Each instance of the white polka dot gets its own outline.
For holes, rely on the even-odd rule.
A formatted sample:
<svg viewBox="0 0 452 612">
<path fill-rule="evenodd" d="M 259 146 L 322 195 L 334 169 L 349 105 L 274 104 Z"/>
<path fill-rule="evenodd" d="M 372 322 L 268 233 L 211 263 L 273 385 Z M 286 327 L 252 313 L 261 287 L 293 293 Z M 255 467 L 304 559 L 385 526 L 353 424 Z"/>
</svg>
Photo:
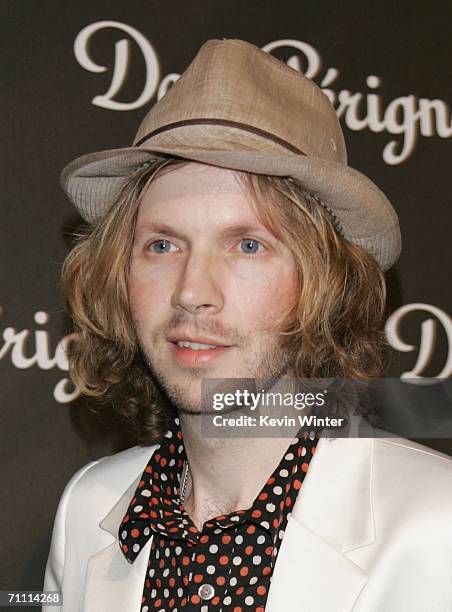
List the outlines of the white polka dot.
<svg viewBox="0 0 452 612">
<path fill-rule="evenodd" d="M 155 598 L 156 597 L 156 593 L 157 593 L 156 589 L 152 589 L 151 592 L 151 598 Z"/>
<path fill-rule="evenodd" d="M 142 511 L 143 510 L 143 506 L 139 505 L 138 505 L 134 507 L 134 512 L 138 513 Z"/>
<path fill-rule="evenodd" d="M 174 458 L 170 460 L 168 464 L 171 468 L 174 464 L 175 466 L 175 460 Z"/>
<path fill-rule="evenodd" d="M 140 549 L 140 545 L 138 544 L 134 544 L 133 547 L 133 552 L 137 553 Z"/>
<path fill-rule="evenodd" d="M 252 605 L 254 602 L 254 598 L 251 596 L 247 596 L 245 599 L 245 604 L 248 605 Z"/>
<path fill-rule="evenodd" d="M 183 589 L 182 588 L 178 588 L 177 591 L 178 596 L 181 597 L 182 597 L 183 593 Z"/>
<path fill-rule="evenodd" d="M 169 568 L 166 568 L 163 572 L 163 576 L 166 577 L 169 575 L 169 570 L 170 572 Z"/>
<path fill-rule="evenodd" d="M 121 534 L 121 538 L 124 539 L 127 537 L 127 531 L 125 530 L 123 530 Z"/>
<path fill-rule="evenodd" d="M 279 530 L 279 534 L 278 535 L 281 540 L 284 536 L 284 532 L 285 534 L 284 530 Z"/>
<path fill-rule="evenodd" d="M 269 523 L 266 521 L 262 521 L 261 524 L 264 528 L 269 529 L 270 527 Z"/>
<path fill-rule="evenodd" d="M 221 533 L 222 533 L 223 530 L 220 528 L 214 530 L 214 534 L 218 534 L 217 535 Z"/>
<path fill-rule="evenodd" d="M 261 558 L 259 555 L 255 555 L 252 560 L 254 565 L 258 565 L 260 564 L 262 559 Z"/>
<path fill-rule="evenodd" d="M 254 584 L 257 583 L 258 579 L 258 577 L 252 577 L 251 579 L 250 577 L 249 584 L 252 585 Z"/>
<path fill-rule="evenodd" d="M 150 534 L 150 529 L 147 527 L 146 527 L 143 532 L 144 535 L 147 536 Z"/>
<path fill-rule="evenodd" d="M 273 513 L 275 511 L 276 507 L 274 504 L 270 503 L 269 502 L 266 506 L 267 511 Z"/>
<path fill-rule="evenodd" d="M 240 565 L 242 561 L 242 558 L 239 556 L 237 556 L 233 558 L 233 564 L 236 565 Z"/>
<path fill-rule="evenodd" d="M 151 496 L 151 492 L 149 490 L 145 489 L 142 492 L 141 490 L 141 495 L 145 497 L 149 497 Z"/>
<path fill-rule="evenodd" d="M 293 460 L 294 458 L 294 457 L 293 453 L 289 453 L 285 455 L 285 459 L 289 461 Z"/>
<path fill-rule="evenodd" d="M 230 605 L 230 604 L 232 600 L 230 596 L 228 596 L 224 598 L 223 603 L 225 605 Z"/>
<path fill-rule="evenodd" d="M 163 592 L 164 596 L 164 597 L 168 598 L 169 596 L 169 589 L 165 588 Z"/>
<path fill-rule="evenodd" d="M 307 452 L 306 448 L 304 446 L 302 449 L 301 456 L 305 456 Z"/>
<path fill-rule="evenodd" d="M 266 539 L 264 535 L 260 535 L 259 537 L 258 535 L 257 542 L 259 544 L 264 544 Z"/>
<path fill-rule="evenodd" d="M 237 544 L 241 544 L 243 541 L 243 537 L 242 535 L 238 535 L 235 537 L 235 541 Z"/>
<path fill-rule="evenodd" d="M 236 577 L 232 577 L 229 582 L 231 586 L 235 586 L 237 583 L 237 579 Z"/>
<path fill-rule="evenodd" d="M 281 495 L 282 493 L 282 487 L 278 486 L 276 486 L 273 488 L 273 492 L 276 494 L 274 495 Z"/>
<path fill-rule="evenodd" d="M 149 609 L 148 606 L 144 606 L 142 609 L 142 612 L 148 612 Z"/>
<path fill-rule="evenodd" d="M 215 566 L 211 565 L 210 565 L 206 567 L 206 572 L 211 575 L 215 573 Z"/>
<path fill-rule="evenodd" d="M 170 554 L 170 550 L 167 546 L 165 549 L 165 556 L 168 557 L 169 557 L 171 553 Z"/>
<path fill-rule="evenodd" d="M 178 545 L 175 549 L 175 553 L 176 555 L 180 555 L 182 551 L 182 548 L 179 546 Z"/>
<path fill-rule="evenodd" d="M 214 553 L 216 553 L 218 550 L 218 546 L 214 544 L 210 546 L 209 547 L 209 552 Z"/>
<path fill-rule="evenodd" d="M 285 478 L 286 477 L 289 475 L 289 472 L 285 469 L 281 470 L 280 470 L 279 474 L 280 476 Z"/>
<path fill-rule="evenodd" d="M 153 578 L 151 577 L 153 577 L 155 573 L 155 569 L 150 569 L 148 573 L 149 577 Z"/>
<path fill-rule="evenodd" d="M 160 475 L 160 479 L 164 481 L 167 481 L 167 477 L 165 473 L 161 473 Z"/>
</svg>

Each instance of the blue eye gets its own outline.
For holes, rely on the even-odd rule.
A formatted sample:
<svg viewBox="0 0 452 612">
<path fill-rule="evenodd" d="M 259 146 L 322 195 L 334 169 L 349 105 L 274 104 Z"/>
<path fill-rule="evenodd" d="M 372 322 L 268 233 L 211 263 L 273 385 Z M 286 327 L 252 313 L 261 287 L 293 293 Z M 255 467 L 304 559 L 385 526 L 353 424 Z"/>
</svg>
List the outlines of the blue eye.
<svg viewBox="0 0 452 612">
<path fill-rule="evenodd" d="M 150 246 L 152 251 L 156 253 L 167 253 L 171 252 L 172 243 L 167 240 L 163 239 L 161 239 L 153 242 Z"/>
<path fill-rule="evenodd" d="M 247 254 L 255 254 L 259 251 L 259 247 L 263 246 L 257 241 L 253 239 L 242 239 L 240 243 L 243 252 Z"/>
</svg>

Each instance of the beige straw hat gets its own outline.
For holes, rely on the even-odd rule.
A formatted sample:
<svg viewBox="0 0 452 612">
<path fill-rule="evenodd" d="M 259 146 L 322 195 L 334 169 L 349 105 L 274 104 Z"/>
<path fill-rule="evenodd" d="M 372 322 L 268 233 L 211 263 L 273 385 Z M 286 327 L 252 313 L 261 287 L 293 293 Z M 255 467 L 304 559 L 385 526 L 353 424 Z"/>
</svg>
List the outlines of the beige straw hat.
<svg viewBox="0 0 452 612">
<path fill-rule="evenodd" d="M 66 166 L 61 175 L 63 188 L 84 219 L 91 223 L 104 215 L 127 176 L 162 153 L 223 167 L 267 175 L 292 177 L 300 182 L 328 211 L 338 231 L 347 239 L 372 254 L 384 270 L 389 269 L 398 258 L 401 248 L 400 228 L 396 212 L 381 190 L 366 176 L 348 166 L 345 142 L 338 118 L 328 98 L 313 81 L 250 43 L 240 40 L 224 39 L 207 41 L 183 74 L 145 116 L 131 147 L 102 151 L 80 157 Z"/>
</svg>

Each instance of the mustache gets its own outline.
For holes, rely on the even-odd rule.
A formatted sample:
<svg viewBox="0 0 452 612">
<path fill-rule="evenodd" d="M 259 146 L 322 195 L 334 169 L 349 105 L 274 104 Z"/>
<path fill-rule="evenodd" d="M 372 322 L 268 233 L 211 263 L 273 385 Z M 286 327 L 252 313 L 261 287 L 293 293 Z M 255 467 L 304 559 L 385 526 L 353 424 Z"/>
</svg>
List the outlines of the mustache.
<svg viewBox="0 0 452 612">
<path fill-rule="evenodd" d="M 191 316 L 181 312 L 174 312 L 167 325 L 156 331 L 157 334 L 163 331 L 167 333 L 179 329 L 183 329 L 194 336 L 199 335 L 206 335 L 213 336 L 220 339 L 226 343 L 231 344 L 242 344 L 245 340 L 245 336 L 239 333 L 234 329 L 225 326 L 218 319 L 206 318 L 201 318 L 199 316 Z"/>
</svg>

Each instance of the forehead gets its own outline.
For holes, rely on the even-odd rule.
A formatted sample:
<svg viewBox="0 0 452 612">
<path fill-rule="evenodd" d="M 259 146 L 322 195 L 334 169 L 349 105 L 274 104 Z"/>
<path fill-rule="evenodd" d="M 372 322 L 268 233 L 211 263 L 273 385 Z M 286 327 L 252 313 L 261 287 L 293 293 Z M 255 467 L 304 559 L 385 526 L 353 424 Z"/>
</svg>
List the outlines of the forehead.
<svg viewBox="0 0 452 612">
<path fill-rule="evenodd" d="M 241 182 L 239 177 L 239 173 L 233 170 L 192 162 L 183 166 L 172 169 L 153 180 L 144 194 L 140 207 L 138 221 L 142 218 L 166 218 L 173 221 L 180 220 L 202 214 L 204 222 L 209 216 L 218 220 L 222 218 L 237 218 L 258 220 L 257 213 L 250 196 Z"/>
</svg>

